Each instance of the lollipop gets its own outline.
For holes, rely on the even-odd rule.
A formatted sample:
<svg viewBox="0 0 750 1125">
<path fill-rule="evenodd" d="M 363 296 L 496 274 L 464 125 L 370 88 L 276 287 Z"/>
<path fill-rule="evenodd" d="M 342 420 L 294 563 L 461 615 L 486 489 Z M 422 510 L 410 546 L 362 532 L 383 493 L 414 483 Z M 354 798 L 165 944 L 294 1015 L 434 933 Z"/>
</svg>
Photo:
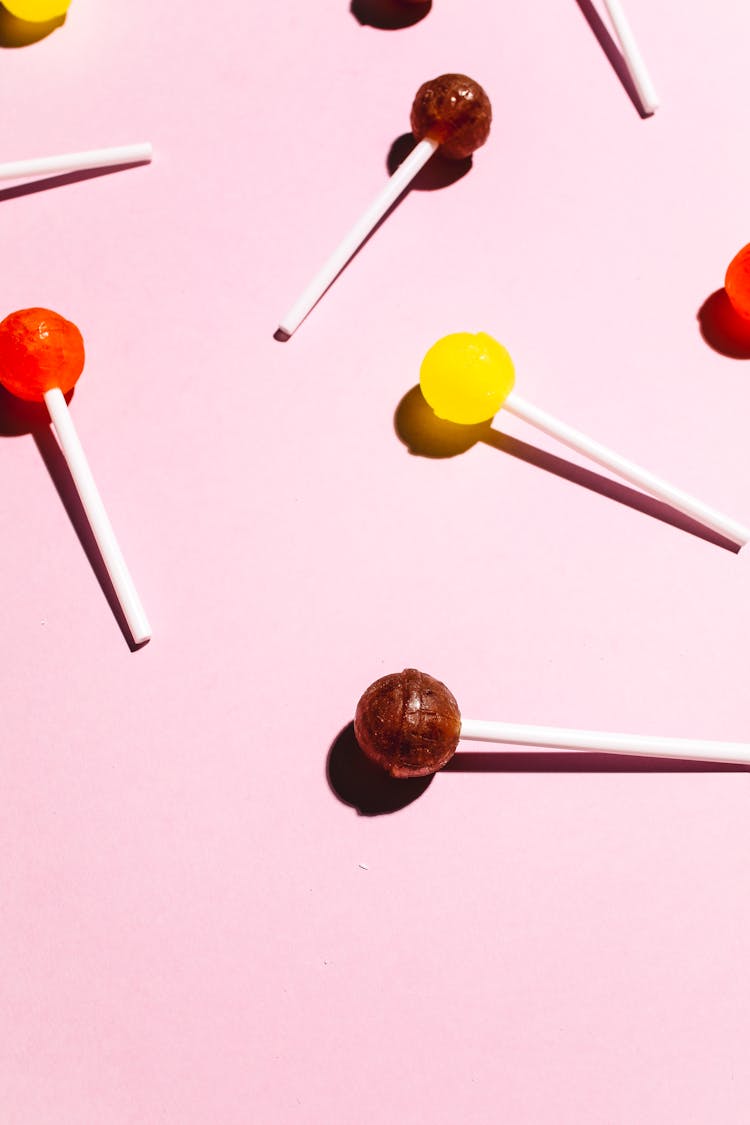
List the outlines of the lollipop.
<svg viewBox="0 0 750 1125">
<path fill-rule="evenodd" d="M 0 323 L 0 381 L 10 393 L 26 401 L 45 403 L 82 504 L 134 641 L 137 645 L 151 638 L 150 626 L 114 534 L 76 431 L 64 397 L 76 384 L 84 365 L 84 349 L 82 337 L 76 326 L 55 312 L 40 307 L 13 312 Z"/>
<path fill-rule="evenodd" d="M 422 777 L 433 773 L 445 766 L 455 753 L 459 739 L 559 749 L 581 750 L 733 763 L 750 764 L 750 744 L 626 734 L 534 726 L 462 718 L 454 696 L 443 683 L 414 668 L 380 678 L 366 690 L 357 705 L 354 722 L 355 736 L 363 752 L 394 778 Z"/>
<path fill-rule="evenodd" d="M 144 142 L 123 146 L 118 146 L 19 161 L 0 164 L 0 180 L 15 179 L 50 174 L 59 174 L 102 167 L 148 162 L 152 159 L 152 147 L 150 143 Z"/>
<path fill-rule="evenodd" d="M 411 127 L 418 144 L 396 170 L 381 193 L 353 227 L 280 322 L 279 331 L 286 337 L 291 336 L 378 222 L 436 151 L 451 159 L 464 159 L 485 143 L 489 134 L 492 113 L 489 99 L 480 85 L 464 75 L 446 74 L 422 85 L 416 94 L 411 113 Z"/>
<path fill-rule="evenodd" d="M 474 424 L 491 419 L 501 407 L 614 472 L 619 476 L 740 545 L 750 540 L 750 529 L 697 500 L 528 402 L 513 390 L 515 378 L 513 363 L 506 349 L 487 334 L 456 333 L 440 339 L 425 355 L 420 372 L 420 384 L 423 396 L 439 418 L 462 424 Z"/>
<path fill-rule="evenodd" d="M 750 244 L 742 248 L 730 263 L 727 269 L 725 280 L 725 289 L 730 302 L 736 313 L 745 320 L 750 320 Z"/>
<path fill-rule="evenodd" d="M 63 16 L 68 10 L 71 0 L 3 0 L 3 6 L 16 18 L 29 22 L 45 22 Z"/>
</svg>

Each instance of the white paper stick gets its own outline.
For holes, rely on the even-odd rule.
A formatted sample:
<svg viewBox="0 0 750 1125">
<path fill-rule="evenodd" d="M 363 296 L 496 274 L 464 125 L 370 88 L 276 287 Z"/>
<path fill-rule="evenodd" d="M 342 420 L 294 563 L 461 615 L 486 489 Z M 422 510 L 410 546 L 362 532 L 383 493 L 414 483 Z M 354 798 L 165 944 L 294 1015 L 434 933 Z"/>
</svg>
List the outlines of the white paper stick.
<svg viewBox="0 0 750 1125">
<path fill-rule="evenodd" d="M 352 228 L 279 323 L 280 332 L 291 336 L 350 259 L 377 223 L 398 198 L 439 147 L 438 142 L 428 139 L 422 139 L 393 174 L 380 194 Z"/>
<path fill-rule="evenodd" d="M 645 112 L 651 115 L 658 107 L 659 101 L 644 60 L 619 0 L 604 0 L 621 48 L 623 56 Z"/>
<path fill-rule="evenodd" d="M 742 546 L 750 540 L 750 529 L 731 518 L 726 516 L 590 438 L 528 402 L 513 390 L 502 405 L 511 413 L 587 456 L 600 465 L 612 471 L 625 480 L 633 484 L 736 543 Z"/>
<path fill-rule="evenodd" d="M 122 610 L 135 643 L 141 644 L 152 636 L 149 623 L 124 559 L 92 474 L 62 391 L 56 388 L 45 392 L 44 398 L 62 450 Z"/>
<path fill-rule="evenodd" d="M 466 719 L 462 718 L 460 738 L 468 740 L 567 750 L 584 750 L 614 753 L 743 764 L 750 764 L 750 744 L 728 742 L 613 733 Z"/>
<path fill-rule="evenodd" d="M 63 173 L 109 166 L 124 165 L 152 160 L 152 145 L 147 142 L 124 146 L 106 148 L 0 164 L 0 180 L 15 179 L 48 174 Z"/>
</svg>

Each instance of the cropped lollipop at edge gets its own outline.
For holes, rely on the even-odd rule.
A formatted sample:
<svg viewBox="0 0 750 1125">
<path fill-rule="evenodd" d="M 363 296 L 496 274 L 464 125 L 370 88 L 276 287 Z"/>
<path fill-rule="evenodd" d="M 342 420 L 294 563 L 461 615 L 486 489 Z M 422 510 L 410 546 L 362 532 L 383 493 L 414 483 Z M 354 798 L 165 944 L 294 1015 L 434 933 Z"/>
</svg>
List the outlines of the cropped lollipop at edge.
<svg viewBox="0 0 750 1125">
<path fill-rule="evenodd" d="M 25 401 L 45 403 L 76 488 L 134 642 L 140 645 L 152 636 L 149 623 L 115 536 L 69 412 L 65 396 L 75 385 L 82 372 L 85 358 L 83 340 L 77 327 L 57 313 L 43 308 L 29 308 L 12 313 L 0 323 L 0 381 L 10 393 Z"/>
<path fill-rule="evenodd" d="M 750 744 L 626 734 L 536 726 L 462 718 L 455 698 L 445 685 L 433 677 L 415 669 L 406 669 L 402 672 L 384 676 L 369 686 L 357 704 L 354 722 L 355 737 L 365 755 L 395 778 L 423 777 L 438 771 L 453 757 L 460 739 L 555 749 L 578 750 L 742 764 L 750 764 Z"/>
<path fill-rule="evenodd" d="M 438 149 L 443 156 L 457 160 L 465 159 L 486 142 L 490 130 L 492 111 L 488 96 L 477 82 L 462 74 L 445 74 L 422 85 L 415 96 L 411 112 L 411 129 L 418 143 L 409 155 L 395 171 L 383 190 L 346 236 L 279 323 L 279 332 L 285 337 L 291 336 L 379 221 Z"/>
<path fill-rule="evenodd" d="M 489 420 L 502 408 L 579 452 L 655 497 L 742 547 L 750 538 L 750 529 L 670 484 L 524 399 L 514 390 L 515 372 L 511 357 L 502 344 L 483 332 L 474 334 L 462 332 L 449 335 L 438 340 L 423 358 L 420 373 L 420 384 L 423 396 L 438 418 L 460 424 L 475 424 Z"/>
<path fill-rule="evenodd" d="M 727 296 L 735 312 L 746 322 L 750 322 L 750 244 L 743 247 L 734 257 L 727 268 L 725 279 L 725 288 Z"/>
<path fill-rule="evenodd" d="M 43 23 L 63 16 L 70 6 L 71 0 L 3 0 L 3 5 L 10 14 L 23 21 Z"/>
</svg>

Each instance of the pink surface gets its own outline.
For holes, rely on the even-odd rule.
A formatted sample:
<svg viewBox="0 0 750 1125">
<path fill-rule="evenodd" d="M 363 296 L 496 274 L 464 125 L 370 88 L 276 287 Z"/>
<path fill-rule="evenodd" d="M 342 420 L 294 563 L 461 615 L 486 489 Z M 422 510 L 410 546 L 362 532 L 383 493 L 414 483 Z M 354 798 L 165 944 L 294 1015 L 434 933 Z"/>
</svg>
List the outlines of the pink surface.
<svg viewBox="0 0 750 1125">
<path fill-rule="evenodd" d="M 448 331 L 488 330 L 515 356 L 519 392 L 738 518 L 750 519 L 750 360 L 727 358 L 702 339 L 696 314 L 749 234 L 746 76 L 750 10 L 745 0 L 683 5 L 626 0 L 663 104 L 654 119 L 641 120 L 575 0 L 540 5 L 436 2 L 422 21 L 397 31 L 364 26 L 341 4 L 73 2 L 65 25 L 36 45 L 2 51 L 3 160 L 152 139 L 154 165 L 31 191 L 1 188 L 1 310 L 47 304 L 79 323 L 89 358 L 71 408 L 155 631 L 151 645 L 130 653 L 54 484 L 68 493 L 49 435 L 1 436 L 2 812 L 0 819 L 0 1119 L 13 1125 L 291 1122 L 746 1125 L 750 1100 L 747 857 L 750 844 L 749 772 L 570 755 L 464 754 L 410 803 L 389 815 L 357 815 L 347 771 L 347 725 L 368 682 L 411 664 L 446 680 L 468 716 L 747 741 L 748 560 L 676 525 L 509 416 L 495 420 L 496 436 L 450 458 L 411 454 L 393 424 L 429 344 Z M 288 344 L 271 338 L 280 316 L 380 184 L 419 83 L 446 70 L 466 71 L 488 88 L 496 111 L 492 137 L 462 180 L 406 195 Z M 401 436 L 425 445 L 418 418 L 401 408 Z M 0 429 L 14 429 L 3 399 Z"/>
</svg>

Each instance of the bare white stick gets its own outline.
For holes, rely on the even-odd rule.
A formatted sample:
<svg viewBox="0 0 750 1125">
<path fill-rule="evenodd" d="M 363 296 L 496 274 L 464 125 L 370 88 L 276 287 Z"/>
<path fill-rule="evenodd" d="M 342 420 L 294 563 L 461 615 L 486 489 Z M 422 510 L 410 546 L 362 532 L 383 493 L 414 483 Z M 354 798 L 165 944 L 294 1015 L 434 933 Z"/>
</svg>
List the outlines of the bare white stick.
<svg viewBox="0 0 750 1125">
<path fill-rule="evenodd" d="M 619 0 L 603 0 L 608 12 L 617 36 L 623 56 L 645 112 L 651 115 L 658 107 L 659 101 L 644 60 Z"/>
<path fill-rule="evenodd" d="M 149 623 L 124 559 L 92 474 L 62 391 L 57 388 L 45 392 L 44 398 L 62 450 L 122 610 L 135 643 L 140 644 L 152 636 Z"/>
<path fill-rule="evenodd" d="M 750 744 L 641 735 L 634 735 L 495 722 L 461 718 L 460 738 L 468 740 L 568 750 L 586 750 L 613 753 L 742 764 L 750 764 Z"/>
<path fill-rule="evenodd" d="M 123 165 L 150 161 L 152 157 L 152 145 L 147 142 L 130 145 L 106 148 L 0 164 L 0 180 L 15 179 L 48 174 L 63 173 L 109 166 Z"/>
<path fill-rule="evenodd" d="M 279 323 L 279 328 L 284 334 L 291 336 L 347 263 L 377 223 L 398 198 L 439 147 L 438 142 L 426 138 L 419 142 L 393 174 L 380 194 L 352 228 Z"/>
<path fill-rule="evenodd" d="M 528 402 L 512 391 L 503 406 L 513 414 L 574 449 L 582 453 L 619 476 L 736 543 L 742 546 L 750 540 L 750 530 L 742 524 L 726 516 L 590 438 Z"/>
</svg>

